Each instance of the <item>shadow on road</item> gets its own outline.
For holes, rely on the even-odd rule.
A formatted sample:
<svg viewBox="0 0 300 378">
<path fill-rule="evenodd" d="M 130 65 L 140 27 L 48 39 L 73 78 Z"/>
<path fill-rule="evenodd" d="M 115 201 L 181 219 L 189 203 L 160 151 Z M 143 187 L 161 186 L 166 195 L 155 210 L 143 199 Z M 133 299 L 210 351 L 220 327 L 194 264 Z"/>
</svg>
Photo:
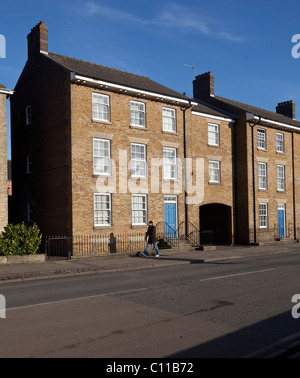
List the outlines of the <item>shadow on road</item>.
<svg viewBox="0 0 300 378">
<path fill-rule="evenodd" d="M 293 318 L 290 311 L 288 311 L 249 326 L 227 335 L 208 342 L 202 343 L 194 347 L 166 357 L 168 358 L 290 358 L 300 353 L 300 319 L 297 320 Z"/>
</svg>

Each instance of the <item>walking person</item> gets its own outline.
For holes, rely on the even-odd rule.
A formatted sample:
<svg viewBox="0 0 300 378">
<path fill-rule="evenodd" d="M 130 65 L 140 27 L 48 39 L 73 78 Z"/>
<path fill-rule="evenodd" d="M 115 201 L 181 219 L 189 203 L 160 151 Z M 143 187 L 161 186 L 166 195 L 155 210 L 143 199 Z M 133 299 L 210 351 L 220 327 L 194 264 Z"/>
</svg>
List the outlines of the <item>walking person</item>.
<svg viewBox="0 0 300 378">
<path fill-rule="evenodd" d="M 146 247 L 143 253 L 141 254 L 144 256 L 148 256 L 148 253 L 150 248 L 153 243 L 156 251 L 156 253 L 155 257 L 159 257 L 159 251 L 156 238 L 156 227 L 154 226 L 152 221 L 149 221 L 149 224 L 148 229 L 145 236 L 145 240 L 147 240 L 148 237 L 148 242 Z"/>
</svg>

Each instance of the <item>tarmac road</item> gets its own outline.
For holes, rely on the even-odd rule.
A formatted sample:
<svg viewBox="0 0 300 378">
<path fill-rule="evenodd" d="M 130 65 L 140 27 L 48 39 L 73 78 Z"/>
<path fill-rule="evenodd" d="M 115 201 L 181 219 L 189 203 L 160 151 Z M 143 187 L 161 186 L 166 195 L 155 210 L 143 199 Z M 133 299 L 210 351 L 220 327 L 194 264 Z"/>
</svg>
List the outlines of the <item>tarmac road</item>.
<svg viewBox="0 0 300 378">
<path fill-rule="evenodd" d="M 292 248 L 284 253 L 218 261 L 197 262 L 167 266 L 162 269 L 153 268 L 111 272 L 103 274 L 92 274 L 61 278 L 21 282 L 15 281 L 1 286 L 0 293 L 5 296 L 7 303 L 6 319 L 0 319 L 0 357 L 63 357 L 136 358 L 149 357 L 153 358 L 168 357 L 242 357 L 259 355 L 267 347 L 267 355 L 279 350 L 277 342 L 300 332 L 300 320 L 293 319 L 291 298 L 299 289 L 299 268 L 300 256 L 297 250 Z M 283 351 L 287 350 L 289 343 L 285 344 Z"/>
</svg>

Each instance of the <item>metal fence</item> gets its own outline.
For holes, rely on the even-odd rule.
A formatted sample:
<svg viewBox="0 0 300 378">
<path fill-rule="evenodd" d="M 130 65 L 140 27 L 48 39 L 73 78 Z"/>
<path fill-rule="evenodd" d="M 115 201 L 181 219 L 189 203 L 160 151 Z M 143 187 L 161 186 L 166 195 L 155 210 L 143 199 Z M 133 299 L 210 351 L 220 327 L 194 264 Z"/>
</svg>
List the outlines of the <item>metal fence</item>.
<svg viewBox="0 0 300 378">
<path fill-rule="evenodd" d="M 119 234 L 112 234 L 73 235 L 73 237 L 65 236 L 47 236 L 45 242 L 45 254 L 47 259 L 55 258 L 70 259 L 73 257 L 88 256 L 94 256 L 107 255 L 115 253 L 133 253 L 142 252 L 146 246 L 145 233 Z M 180 240 L 188 240 L 194 246 L 200 245 L 200 231 L 189 221 L 187 228 L 183 221 L 175 231 L 167 222 L 159 222 L 156 226 L 156 236 L 159 249 L 169 249 L 180 246 Z M 186 231 L 188 235 L 186 237 Z"/>
<path fill-rule="evenodd" d="M 274 224 L 274 226 L 266 229 L 261 229 L 259 228 L 254 231 L 254 229 L 250 229 L 249 232 L 249 241 L 250 243 L 254 243 L 256 238 L 256 242 L 263 242 L 281 240 L 293 239 L 297 236 L 298 238 L 300 229 L 296 228 L 296 236 L 295 234 L 294 224 L 293 223 L 289 223 L 286 228 L 286 229 L 279 226 L 278 224 Z"/>
<path fill-rule="evenodd" d="M 47 259 L 52 258 L 60 258 L 71 259 L 71 257 L 108 255 L 114 253 L 138 252 L 144 250 L 146 245 L 145 234 L 140 233 L 138 234 L 115 234 L 104 235 L 100 234 L 82 235 L 76 235 L 72 237 L 62 236 L 54 236 L 46 238 L 45 254 Z"/>
</svg>

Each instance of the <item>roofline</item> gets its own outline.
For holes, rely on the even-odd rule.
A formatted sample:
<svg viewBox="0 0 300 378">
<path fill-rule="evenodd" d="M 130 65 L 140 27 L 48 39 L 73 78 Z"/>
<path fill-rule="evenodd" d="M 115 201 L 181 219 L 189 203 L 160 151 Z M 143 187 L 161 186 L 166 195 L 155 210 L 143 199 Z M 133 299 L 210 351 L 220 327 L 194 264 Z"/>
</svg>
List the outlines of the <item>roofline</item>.
<svg viewBox="0 0 300 378">
<path fill-rule="evenodd" d="M 8 96 L 10 96 L 14 94 L 14 91 L 12 90 L 7 89 L 3 88 L 0 88 L 0 94 L 4 94 Z"/>
<path fill-rule="evenodd" d="M 200 112 L 196 111 L 192 111 L 192 114 L 198 116 L 207 117 L 205 118 L 210 118 L 223 121 L 230 122 L 236 122 L 235 120 L 231 118 L 227 118 L 218 116 L 213 116 L 215 115 Z"/>
<path fill-rule="evenodd" d="M 81 81 L 90 83 L 101 87 L 101 86 L 113 89 L 118 89 L 119 91 L 132 92 L 135 94 L 137 94 L 154 97 L 158 100 L 167 100 L 175 102 L 173 103 L 183 104 L 188 106 L 192 105 L 193 106 L 199 105 L 197 103 L 191 100 L 186 100 L 171 96 L 168 96 L 153 92 L 146 91 L 135 88 L 112 83 L 100 80 L 98 80 L 79 75 L 71 71 L 71 81 L 80 83 Z"/>
<path fill-rule="evenodd" d="M 249 123 L 252 120 L 268 123 L 275 125 L 284 127 L 296 130 L 299 132 L 300 132 L 300 127 L 294 126 L 288 124 L 275 121 L 258 116 L 248 112 L 246 112 L 246 119 Z"/>
</svg>

